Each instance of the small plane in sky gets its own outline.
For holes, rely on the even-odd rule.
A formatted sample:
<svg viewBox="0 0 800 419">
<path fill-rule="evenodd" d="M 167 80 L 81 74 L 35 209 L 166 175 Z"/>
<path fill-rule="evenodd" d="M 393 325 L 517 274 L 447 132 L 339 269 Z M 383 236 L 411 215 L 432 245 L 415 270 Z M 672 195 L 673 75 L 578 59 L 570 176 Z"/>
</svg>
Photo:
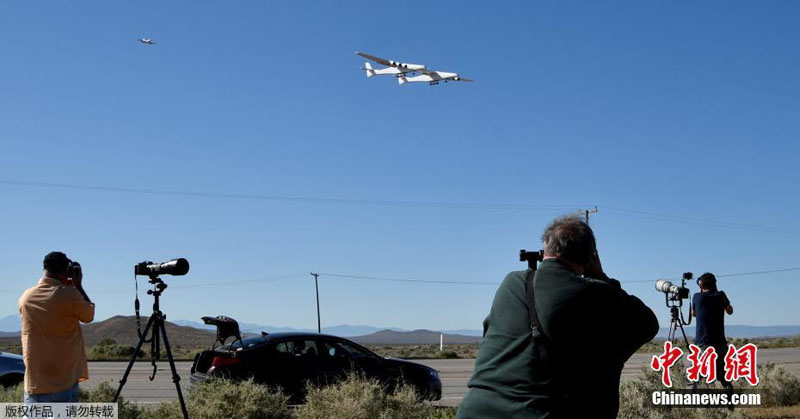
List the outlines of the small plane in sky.
<svg viewBox="0 0 800 419">
<path fill-rule="evenodd" d="M 138 39 L 138 41 L 144 44 L 151 45 L 155 45 L 156 43 L 150 38 L 142 38 Z"/>
<path fill-rule="evenodd" d="M 373 61 L 387 67 L 374 69 L 369 62 L 365 62 L 363 69 L 366 73 L 367 77 L 371 77 L 375 75 L 392 75 L 396 77 L 401 85 L 406 83 L 417 82 L 427 82 L 431 85 L 437 85 L 442 81 L 446 82 L 451 81 L 463 81 L 472 82 L 473 80 L 460 77 L 458 73 L 447 72 L 432 70 L 428 70 L 425 65 L 419 64 L 402 63 L 397 61 L 384 59 L 360 52 L 355 52 L 355 54 Z"/>
</svg>

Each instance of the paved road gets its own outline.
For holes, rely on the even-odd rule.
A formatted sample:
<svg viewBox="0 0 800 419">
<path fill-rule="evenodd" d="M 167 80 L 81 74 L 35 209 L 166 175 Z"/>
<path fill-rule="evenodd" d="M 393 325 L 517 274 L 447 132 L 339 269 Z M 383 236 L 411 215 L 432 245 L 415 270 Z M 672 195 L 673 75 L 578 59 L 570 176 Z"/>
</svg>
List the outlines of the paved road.
<svg viewBox="0 0 800 419">
<path fill-rule="evenodd" d="M 154 403 L 177 396 L 168 365 L 162 362 L 155 380 L 151 382 L 147 379 L 152 370 L 149 362 L 136 362 L 122 394 L 126 399 L 142 403 Z M 463 397 L 467 389 L 466 385 L 474 369 L 474 359 L 464 360 L 416 360 L 438 370 L 443 381 L 443 396 L 439 404 L 448 405 L 457 405 Z M 763 349 L 758 351 L 758 363 L 762 365 L 769 362 L 781 365 L 800 378 L 800 348 L 783 348 L 781 349 Z M 121 362 L 91 362 L 90 367 L 90 380 L 81 385 L 85 388 L 93 388 L 103 381 L 112 381 L 115 386 L 123 374 L 127 363 Z M 641 367 L 647 365 L 651 355 L 636 354 L 626 363 L 622 377 L 623 381 L 631 379 L 640 373 Z M 188 385 L 188 378 L 191 362 L 178 362 L 177 367 L 181 376 L 181 383 L 184 388 Z"/>
</svg>

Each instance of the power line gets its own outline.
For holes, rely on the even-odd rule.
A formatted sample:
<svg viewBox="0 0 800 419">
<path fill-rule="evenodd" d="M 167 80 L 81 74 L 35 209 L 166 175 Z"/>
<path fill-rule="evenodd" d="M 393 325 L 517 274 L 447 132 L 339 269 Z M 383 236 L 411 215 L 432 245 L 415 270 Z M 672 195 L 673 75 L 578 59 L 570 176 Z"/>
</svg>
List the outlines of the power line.
<svg viewBox="0 0 800 419">
<path fill-rule="evenodd" d="M 800 267 L 793 267 L 795 268 L 790 268 L 771 270 L 750 272 L 736 273 L 716 275 L 714 276 L 719 277 L 732 277 L 743 276 L 756 275 L 774 273 L 786 272 L 791 271 L 796 271 L 800 270 Z"/>
<path fill-rule="evenodd" d="M 770 270 L 758 271 L 724 274 L 714 275 L 718 278 L 729 277 L 736 277 L 751 276 L 774 273 L 778 273 L 794 271 L 800 271 L 800 267 L 793 267 L 791 268 L 778 269 Z M 654 279 L 652 280 L 640 280 L 620 281 L 626 283 L 633 283 L 652 282 L 657 281 Z M 681 280 L 674 278 L 664 278 L 670 280 Z"/>
<path fill-rule="evenodd" d="M 94 191 L 127 193 L 150 194 L 187 197 L 219 198 L 315 204 L 357 205 L 407 207 L 472 209 L 511 210 L 567 210 L 576 208 L 576 206 L 566 205 L 545 205 L 465 202 L 425 201 L 397 200 L 382 200 L 331 198 L 268 195 L 201 192 L 123 187 L 37 182 L 4 179 L 0 179 L 0 184 L 19 186 Z"/>
<path fill-rule="evenodd" d="M 500 285 L 496 282 L 484 282 L 462 281 L 425 280 L 402 278 L 390 278 L 366 276 L 351 275 L 321 272 L 318 275 L 325 276 L 338 277 L 343 278 L 373 280 L 379 281 L 400 282 L 421 283 L 444 284 L 471 285 Z"/>
<path fill-rule="evenodd" d="M 604 211 L 610 214 L 619 216 L 643 219 L 650 219 L 663 221 L 714 226 L 721 227 L 783 234 L 800 235 L 800 230 L 793 229 L 774 226 L 769 226 L 745 223 L 730 222 L 699 218 L 655 213 L 614 207 L 607 207 L 603 206 Z"/>
<path fill-rule="evenodd" d="M 259 283 L 281 281 L 303 277 L 307 274 L 304 273 L 286 274 L 285 275 L 244 280 L 211 283 L 207 283 L 183 285 L 170 285 L 170 288 L 185 289 L 211 288 L 215 288 L 227 286 L 232 286 L 250 283 Z M 131 292 L 131 289 L 108 289 L 92 290 L 91 294 L 110 294 Z M 21 292 L 25 289 L 0 289 L 0 293 L 15 292 Z"/>
<path fill-rule="evenodd" d="M 382 200 L 314 197 L 224 193 L 126 187 L 43 182 L 8 179 L 0 179 L 0 184 L 25 187 L 48 188 L 105 192 L 148 194 L 184 197 L 217 198 L 226 199 L 252 200 L 309 204 L 379 206 L 460 209 L 513 210 L 548 210 L 573 211 L 577 208 L 587 208 L 583 205 L 545 205 L 500 203 L 429 201 L 399 200 Z M 614 207 L 604 207 L 604 211 L 617 216 L 713 226 L 783 234 L 800 235 L 800 230 L 782 227 L 722 221 L 657 213 Z M 597 205 L 594 210 L 579 210 L 582 215 L 597 212 Z"/>
<path fill-rule="evenodd" d="M 199 284 L 185 285 L 178 285 L 174 288 L 204 288 L 224 286 L 237 285 L 249 283 L 256 283 L 280 281 L 284 280 L 297 278 L 306 276 L 304 273 L 296 273 L 294 274 L 290 274 L 279 276 L 246 280 L 223 282 Z"/>
<path fill-rule="evenodd" d="M 424 280 L 404 278 L 389 278 L 366 276 L 327 273 L 321 272 L 320 275 L 346 278 L 385 281 L 401 282 L 422 283 L 447 284 L 468 285 L 500 285 L 500 282 L 485 282 L 463 281 Z M 734 277 L 758 275 L 773 273 L 777 273 L 795 271 L 800 271 L 800 267 L 789 268 L 770 270 L 747 272 L 735 273 L 716 275 L 717 278 L 728 277 Z M 623 283 L 636 283 L 653 282 L 658 279 L 650 279 L 648 280 L 637 280 L 619 281 Z"/>
<path fill-rule="evenodd" d="M 501 282 L 461 281 L 429 280 L 420 279 L 376 277 L 372 276 L 340 274 L 327 272 L 319 272 L 319 276 L 324 276 L 353 279 L 395 282 L 420 283 L 454 285 L 489 285 L 498 286 Z M 173 286 L 176 288 L 201 288 L 227 286 L 248 283 L 268 282 L 299 278 L 308 275 L 307 273 L 297 273 L 274 277 L 237 281 Z M 716 275 L 716 278 L 753 276 L 774 273 L 779 273 L 795 271 L 800 271 L 800 267 L 792 267 L 780 269 L 756 271 L 733 273 Z M 681 280 L 674 278 L 659 278 L 655 279 L 633 280 L 624 280 L 619 282 L 626 283 L 638 283 L 653 282 L 658 279 Z M 130 292 L 130 289 L 114 289 L 112 290 L 100 290 L 92 291 L 92 293 L 113 293 Z M 19 292 L 24 291 L 19 289 L 0 289 L 0 293 L 13 292 Z"/>
</svg>

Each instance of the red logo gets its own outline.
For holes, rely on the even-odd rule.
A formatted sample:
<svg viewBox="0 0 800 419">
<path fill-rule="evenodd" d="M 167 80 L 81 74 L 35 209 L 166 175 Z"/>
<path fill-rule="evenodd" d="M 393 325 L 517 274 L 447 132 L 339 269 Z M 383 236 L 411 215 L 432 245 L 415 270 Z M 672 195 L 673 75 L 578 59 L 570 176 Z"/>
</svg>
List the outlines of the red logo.
<svg viewBox="0 0 800 419">
<path fill-rule="evenodd" d="M 756 345 L 750 343 L 741 347 L 737 350 L 733 345 L 729 345 L 727 353 L 725 356 L 725 379 L 729 381 L 735 381 L 742 377 L 752 385 L 757 385 L 759 381 L 756 369 L 756 357 L 757 349 Z"/>
<path fill-rule="evenodd" d="M 683 351 L 678 347 L 673 347 L 671 341 L 665 341 L 664 346 L 664 351 L 662 355 L 653 357 L 651 363 L 651 368 L 656 371 L 662 370 L 662 383 L 667 387 L 671 387 L 672 385 L 669 369 L 674 363 L 678 361 L 683 354 Z"/>
<path fill-rule="evenodd" d="M 687 377 L 690 382 L 699 382 L 701 377 L 706 377 L 706 383 L 713 383 L 716 379 L 716 362 L 718 357 L 714 348 L 710 347 L 706 348 L 702 353 L 699 347 L 691 343 L 690 348 L 690 353 L 688 356 L 691 366 L 687 369 Z"/>
<path fill-rule="evenodd" d="M 725 380 L 733 382 L 743 378 L 751 385 L 756 386 L 759 381 L 757 374 L 757 348 L 755 344 L 749 343 L 737 349 L 730 344 L 724 358 Z M 690 382 L 699 382 L 703 376 L 708 384 L 717 380 L 716 364 L 718 355 L 713 347 L 709 347 L 702 351 L 692 343 L 689 347 L 690 351 L 688 358 L 690 365 L 687 369 L 687 377 Z M 665 341 L 662 355 L 653 356 L 650 365 L 653 370 L 662 372 L 662 384 L 667 387 L 673 387 L 670 375 L 670 368 L 683 356 L 683 351 L 678 347 L 673 346 L 670 341 Z"/>
</svg>

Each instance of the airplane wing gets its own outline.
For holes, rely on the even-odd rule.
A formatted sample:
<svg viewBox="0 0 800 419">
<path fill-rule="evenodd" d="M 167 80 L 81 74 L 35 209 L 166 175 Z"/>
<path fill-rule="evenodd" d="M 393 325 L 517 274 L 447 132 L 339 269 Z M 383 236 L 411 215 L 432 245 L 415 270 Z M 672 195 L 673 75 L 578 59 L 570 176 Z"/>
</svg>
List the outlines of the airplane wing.
<svg viewBox="0 0 800 419">
<path fill-rule="evenodd" d="M 426 75 L 430 77 L 432 81 L 446 80 L 459 81 L 470 82 L 474 82 L 474 80 L 466 78 L 460 77 L 457 73 L 453 73 L 434 70 L 423 69 L 419 71 Z"/>
<path fill-rule="evenodd" d="M 437 71 L 433 70 L 421 69 L 423 70 L 418 70 L 422 73 L 430 77 L 430 81 L 434 81 L 442 79 L 442 78 Z"/>
<path fill-rule="evenodd" d="M 377 63 L 387 66 L 392 66 L 389 60 L 384 59 L 373 56 L 365 53 L 359 52 L 355 52 L 355 55 L 356 54 L 367 59 L 374 61 Z"/>
</svg>

